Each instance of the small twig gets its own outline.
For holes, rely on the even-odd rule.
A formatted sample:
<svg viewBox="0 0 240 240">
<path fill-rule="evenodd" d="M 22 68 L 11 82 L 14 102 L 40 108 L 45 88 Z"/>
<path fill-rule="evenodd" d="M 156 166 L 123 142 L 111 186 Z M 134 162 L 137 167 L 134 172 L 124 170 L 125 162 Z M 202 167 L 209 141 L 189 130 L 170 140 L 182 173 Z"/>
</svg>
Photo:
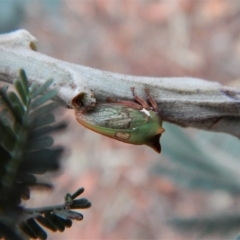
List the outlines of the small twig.
<svg viewBox="0 0 240 240">
<path fill-rule="evenodd" d="M 67 193 L 65 196 L 65 203 L 57 205 L 41 207 L 37 208 L 24 208 L 23 210 L 25 214 L 33 214 L 35 215 L 39 213 L 40 214 L 48 212 L 52 212 L 58 210 L 68 210 L 72 208 L 75 209 L 87 208 L 91 206 L 91 204 L 88 200 L 81 198 L 83 199 L 79 199 L 75 200 L 76 198 L 84 192 L 84 188 L 80 188 L 72 194 Z"/>
<path fill-rule="evenodd" d="M 43 207 L 35 208 L 26 208 L 24 209 L 24 213 L 29 214 L 39 213 L 41 214 L 47 212 L 51 212 L 55 210 L 62 210 L 67 209 L 65 204 L 61 204 L 57 205 Z"/>
</svg>

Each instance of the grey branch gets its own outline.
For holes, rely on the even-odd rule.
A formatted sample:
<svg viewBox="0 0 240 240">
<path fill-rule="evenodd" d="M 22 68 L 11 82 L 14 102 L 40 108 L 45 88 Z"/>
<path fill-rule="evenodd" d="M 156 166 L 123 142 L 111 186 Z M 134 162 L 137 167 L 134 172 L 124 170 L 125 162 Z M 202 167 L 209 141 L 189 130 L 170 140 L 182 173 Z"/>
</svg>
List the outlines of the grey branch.
<svg viewBox="0 0 240 240">
<path fill-rule="evenodd" d="M 58 88 L 58 100 L 66 106 L 71 106 L 71 101 L 73 97 L 82 92 L 85 93 L 84 104 L 89 107 L 93 107 L 96 101 L 101 102 L 106 101 L 107 96 L 117 99 L 123 99 L 134 100 L 130 88 L 134 87 L 137 94 L 141 97 L 145 98 L 145 88 L 149 89 L 151 95 L 158 104 L 158 110 L 160 115 L 163 120 L 177 124 L 184 127 L 193 127 L 211 131 L 224 132 L 240 137 L 240 89 L 228 87 L 215 82 L 211 82 L 200 79 L 187 77 L 166 78 L 140 77 L 118 74 L 99 70 L 58 60 L 34 51 L 36 44 L 36 39 L 28 32 L 24 30 L 21 30 L 7 34 L 0 35 L 0 80 L 11 84 L 18 74 L 19 69 L 23 68 L 26 72 L 31 82 L 35 82 L 40 85 L 47 79 L 52 78 L 56 81 L 51 88 Z"/>
</svg>

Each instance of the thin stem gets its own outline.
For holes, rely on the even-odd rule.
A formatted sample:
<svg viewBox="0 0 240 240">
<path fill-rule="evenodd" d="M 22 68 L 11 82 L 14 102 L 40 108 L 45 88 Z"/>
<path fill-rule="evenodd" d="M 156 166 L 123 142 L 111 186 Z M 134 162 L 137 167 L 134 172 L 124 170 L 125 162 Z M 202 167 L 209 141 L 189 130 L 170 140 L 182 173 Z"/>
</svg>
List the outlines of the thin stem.
<svg viewBox="0 0 240 240">
<path fill-rule="evenodd" d="M 66 209 L 66 205 L 64 204 L 60 204 L 58 205 L 48 206 L 44 207 L 34 208 L 26 208 L 25 207 L 24 212 L 28 214 L 39 213 L 50 212 L 56 210 L 61 210 Z"/>
</svg>

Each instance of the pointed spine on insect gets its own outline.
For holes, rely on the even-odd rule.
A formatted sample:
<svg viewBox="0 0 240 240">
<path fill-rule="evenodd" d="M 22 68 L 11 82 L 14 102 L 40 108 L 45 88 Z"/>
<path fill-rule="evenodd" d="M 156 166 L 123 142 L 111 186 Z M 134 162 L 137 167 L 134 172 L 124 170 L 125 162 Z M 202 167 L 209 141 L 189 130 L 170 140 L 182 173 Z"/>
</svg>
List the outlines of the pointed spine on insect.
<svg viewBox="0 0 240 240">
<path fill-rule="evenodd" d="M 82 106 L 82 99 L 85 94 L 81 93 L 72 99 L 72 104 L 74 108 L 77 121 L 82 125 L 91 130 L 103 135 L 126 143 L 138 145 L 146 145 L 152 148 L 159 153 L 161 152 L 160 138 L 162 133 L 165 131 L 162 127 L 162 121 L 157 110 L 157 105 L 153 98 L 150 95 L 148 89 L 144 89 L 147 95 L 147 101 L 146 101 L 135 94 L 134 88 L 131 88 L 133 95 L 135 101 L 114 100 L 110 98 L 108 98 L 106 103 L 97 103 L 94 109 L 89 111 Z"/>
</svg>

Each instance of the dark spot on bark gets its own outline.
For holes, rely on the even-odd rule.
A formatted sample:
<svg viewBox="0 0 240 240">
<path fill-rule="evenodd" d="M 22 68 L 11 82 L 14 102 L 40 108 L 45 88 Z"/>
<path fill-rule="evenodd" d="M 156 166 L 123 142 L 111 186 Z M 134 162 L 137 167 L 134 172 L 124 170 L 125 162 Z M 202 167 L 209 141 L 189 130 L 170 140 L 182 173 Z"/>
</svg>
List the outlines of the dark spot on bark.
<svg viewBox="0 0 240 240">
<path fill-rule="evenodd" d="M 84 95 L 83 91 L 82 93 L 80 93 L 72 99 L 72 104 L 75 109 L 80 109 L 82 107 L 83 103 L 82 102 Z"/>
<path fill-rule="evenodd" d="M 228 90 L 222 89 L 222 92 L 227 96 L 232 99 L 236 100 L 240 100 L 239 95 L 238 97 L 239 93 Z"/>
<path fill-rule="evenodd" d="M 71 82 L 70 85 L 72 89 L 75 89 L 77 87 L 75 83 Z"/>
<path fill-rule="evenodd" d="M 212 120 L 214 121 L 208 126 L 208 129 L 210 129 L 219 122 L 220 119 L 222 119 L 222 117 L 218 117 Z"/>
</svg>

